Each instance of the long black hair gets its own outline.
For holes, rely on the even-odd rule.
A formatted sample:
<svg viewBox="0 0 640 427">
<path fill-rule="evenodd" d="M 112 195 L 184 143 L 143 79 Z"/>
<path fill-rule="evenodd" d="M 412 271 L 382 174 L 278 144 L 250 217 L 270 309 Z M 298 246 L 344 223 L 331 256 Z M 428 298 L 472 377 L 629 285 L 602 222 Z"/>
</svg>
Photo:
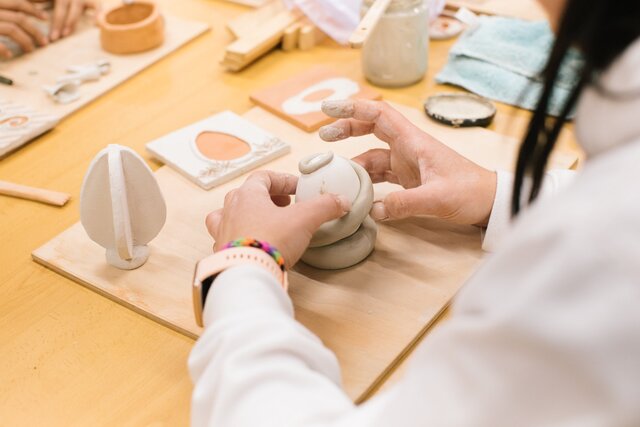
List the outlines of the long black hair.
<svg viewBox="0 0 640 427">
<path fill-rule="evenodd" d="M 565 10 L 557 34 L 557 38 L 546 67 L 543 73 L 544 87 L 518 156 L 512 203 L 512 215 L 517 215 L 520 210 L 525 177 L 530 177 L 532 181 L 531 189 L 528 198 L 529 202 L 535 200 L 540 191 L 546 166 L 551 152 L 568 117 L 573 110 L 584 88 L 593 82 L 598 74 L 608 68 L 616 58 L 640 36 L 640 0 L 567 0 Z M 575 47 L 580 50 L 584 58 L 584 62 L 578 74 L 578 78 L 561 112 L 556 118 L 548 114 L 550 102 L 564 60 L 570 49 Z"/>
</svg>

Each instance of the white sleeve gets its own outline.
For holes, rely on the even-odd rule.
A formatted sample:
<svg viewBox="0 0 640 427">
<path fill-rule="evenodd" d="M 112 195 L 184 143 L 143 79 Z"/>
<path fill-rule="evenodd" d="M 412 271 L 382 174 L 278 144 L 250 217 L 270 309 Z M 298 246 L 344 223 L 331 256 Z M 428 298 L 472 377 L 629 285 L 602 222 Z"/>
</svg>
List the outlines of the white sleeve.
<svg viewBox="0 0 640 427">
<path fill-rule="evenodd" d="M 497 184 L 496 193 L 492 210 L 487 228 L 484 232 L 484 236 L 482 248 L 488 252 L 494 252 L 510 228 L 511 224 L 511 204 L 513 192 L 514 180 L 514 174 L 504 171 L 497 171 Z M 541 191 L 541 197 L 551 197 L 567 187 L 574 179 L 576 172 L 571 170 L 559 170 L 550 171 L 546 173 Z M 523 200 L 526 200 L 527 191 L 523 191 Z"/>
<path fill-rule="evenodd" d="M 242 266 L 227 270 L 216 278 L 207 297 L 204 313 L 205 331 L 192 351 L 189 362 L 190 372 L 195 385 L 192 402 L 192 425 L 197 426 L 310 426 L 314 423 L 329 423 L 353 409 L 354 405 L 342 390 L 339 366 L 334 354 L 324 346 L 320 340 L 294 319 L 291 301 L 276 280 L 262 269 L 252 266 Z"/>
<path fill-rule="evenodd" d="M 568 245 L 558 245 L 555 233 L 536 233 L 496 254 L 460 293 L 450 320 L 428 337 L 414 354 L 402 382 L 359 406 L 353 405 L 340 387 L 339 368 L 334 355 L 312 334 L 293 319 L 291 301 L 272 277 L 256 267 L 236 267 L 220 275 L 210 290 L 205 309 L 206 330 L 192 351 L 189 366 L 195 386 L 192 403 L 193 426 L 363 427 L 414 426 L 486 427 L 554 425 L 560 427 L 610 425 L 640 425 L 637 385 L 640 381 L 640 312 L 637 308 L 640 264 L 633 262 L 634 253 L 615 252 L 617 257 L 627 256 L 622 262 L 635 268 L 627 274 L 615 271 L 616 263 L 600 265 L 597 251 L 580 252 L 580 248 L 588 247 L 588 237 L 578 236 Z M 594 271 L 584 272 L 584 265 L 599 265 Z"/>
</svg>

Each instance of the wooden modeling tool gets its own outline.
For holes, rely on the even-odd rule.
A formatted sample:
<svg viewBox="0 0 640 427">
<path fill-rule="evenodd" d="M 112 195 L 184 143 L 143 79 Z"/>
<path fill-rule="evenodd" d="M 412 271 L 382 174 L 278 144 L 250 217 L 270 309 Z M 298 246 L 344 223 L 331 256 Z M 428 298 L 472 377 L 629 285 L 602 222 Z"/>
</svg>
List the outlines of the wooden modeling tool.
<svg viewBox="0 0 640 427">
<path fill-rule="evenodd" d="M 55 206 L 62 207 L 69 201 L 71 197 L 69 194 L 43 189 L 21 185 L 5 181 L 0 181 L 0 195 L 2 195 L 34 201 Z"/>
<path fill-rule="evenodd" d="M 374 4 L 370 8 L 352 35 L 349 40 L 350 46 L 353 48 L 361 48 L 369 36 L 371 32 L 376 26 L 378 22 L 384 14 L 392 0 L 376 0 Z"/>
</svg>

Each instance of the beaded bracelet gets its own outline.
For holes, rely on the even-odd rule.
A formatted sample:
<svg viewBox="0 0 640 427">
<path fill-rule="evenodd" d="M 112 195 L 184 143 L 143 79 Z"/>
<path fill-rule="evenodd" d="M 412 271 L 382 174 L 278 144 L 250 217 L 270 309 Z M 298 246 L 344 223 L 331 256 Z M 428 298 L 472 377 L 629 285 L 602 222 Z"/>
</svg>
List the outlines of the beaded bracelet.
<svg viewBox="0 0 640 427">
<path fill-rule="evenodd" d="M 224 245 L 221 250 L 240 247 L 251 247 L 259 249 L 263 251 L 269 255 L 275 260 L 279 267 L 284 273 L 285 269 L 285 261 L 283 257 L 279 251 L 268 243 L 264 241 L 259 241 L 253 238 L 239 238 Z"/>
</svg>

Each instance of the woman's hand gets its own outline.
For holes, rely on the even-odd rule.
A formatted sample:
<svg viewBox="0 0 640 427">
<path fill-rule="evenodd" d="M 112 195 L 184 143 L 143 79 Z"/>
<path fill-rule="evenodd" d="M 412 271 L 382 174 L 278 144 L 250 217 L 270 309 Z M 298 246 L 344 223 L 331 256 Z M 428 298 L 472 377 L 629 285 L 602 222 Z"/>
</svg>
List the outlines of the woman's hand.
<svg viewBox="0 0 640 427">
<path fill-rule="evenodd" d="M 42 19 L 46 19 L 47 15 L 28 0 L 0 0 L 0 35 L 6 36 L 16 43 L 25 52 L 30 52 L 36 49 L 37 46 L 45 46 L 48 42 L 47 37 L 38 30 L 31 21 L 32 18 Z M 6 59 L 10 59 L 13 55 L 10 49 L 2 43 L 0 43 L 0 56 Z"/>
<path fill-rule="evenodd" d="M 350 209 L 350 201 L 342 196 L 326 194 L 311 200 L 291 205 L 290 195 L 296 194 L 297 176 L 267 171 L 259 171 L 251 175 L 242 186 L 226 195 L 223 208 L 213 212 L 206 217 L 206 226 L 215 240 L 214 250 L 219 250 L 221 246 L 233 240 L 243 237 L 249 237 L 268 242 L 280 251 L 284 258 L 287 267 L 293 266 L 300 258 L 308 246 L 312 236 L 323 223 L 344 216 Z"/>
<path fill-rule="evenodd" d="M 55 0 L 51 28 L 49 38 L 50 36 L 51 41 L 55 41 L 62 37 L 66 37 L 74 32 L 77 23 L 86 9 L 96 9 L 98 5 L 96 1 L 92 0 Z"/>
<path fill-rule="evenodd" d="M 389 149 L 377 149 L 371 150 L 353 159 L 366 169 L 374 182 L 389 182 L 402 185 L 406 190 L 389 194 L 383 201 L 375 203 L 370 215 L 376 220 L 397 219 L 418 215 L 433 216 L 462 224 L 486 225 L 492 209 L 496 188 L 496 174 L 475 164 L 416 127 L 397 111 L 384 102 L 360 100 L 330 101 L 323 104 L 323 111 L 330 116 L 342 119 L 320 129 L 320 136 L 326 141 L 338 141 L 354 136 L 373 134 L 389 145 Z"/>
</svg>

